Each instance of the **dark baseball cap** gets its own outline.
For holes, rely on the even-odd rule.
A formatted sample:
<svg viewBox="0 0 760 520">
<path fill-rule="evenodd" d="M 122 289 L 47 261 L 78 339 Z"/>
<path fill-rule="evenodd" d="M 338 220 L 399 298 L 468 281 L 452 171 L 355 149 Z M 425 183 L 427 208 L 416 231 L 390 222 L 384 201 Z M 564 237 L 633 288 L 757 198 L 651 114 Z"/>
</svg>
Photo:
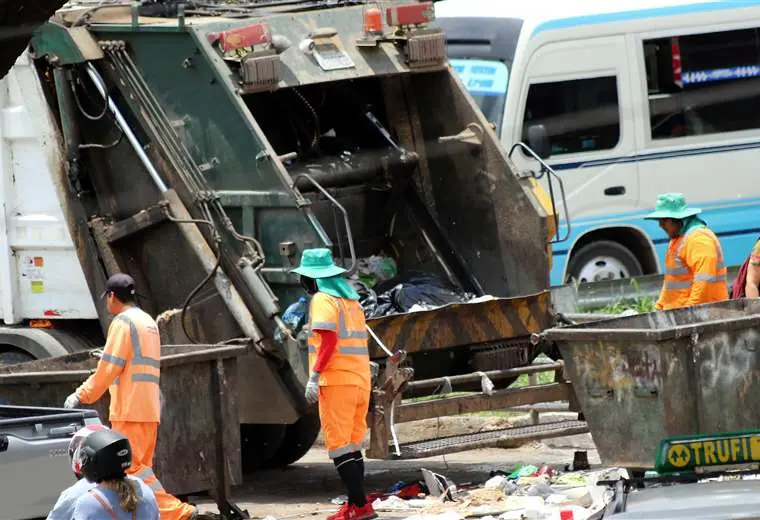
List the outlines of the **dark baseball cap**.
<svg viewBox="0 0 760 520">
<path fill-rule="evenodd" d="M 101 298 L 109 293 L 113 293 L 117 296 L 135 295 L 135 282 L 133 278 L 127 274 L 123 273 L 118 273 L 111 276 L 106 283 L 105 290 L 101 296 Z"/>
</svg>

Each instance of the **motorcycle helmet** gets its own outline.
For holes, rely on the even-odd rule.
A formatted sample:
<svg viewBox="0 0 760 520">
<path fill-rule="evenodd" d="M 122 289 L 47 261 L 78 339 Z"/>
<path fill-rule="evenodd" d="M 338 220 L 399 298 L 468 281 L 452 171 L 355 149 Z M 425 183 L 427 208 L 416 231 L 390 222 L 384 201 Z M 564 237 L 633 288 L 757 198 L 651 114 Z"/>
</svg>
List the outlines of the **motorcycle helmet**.
<svg viewBox="0 0 760 520">
<path fill-rule="evenodd" d="M 82 478 L 79 458 L 75 457 L 75 453 L 82 444 L 85 438 L 94 432 L 107 429 L 107 427 L 101 424 L 91 424 L 79 429 L 74 435 L 70 441 L 68 448 L 68 455 L 72 465 L 72 469 L 78 479 Z"/>
<path fill-rule="evenodd" d="M 81 474 L 90 482 L 99 483 L 103 481 L 124 477 L 127 469 L 131 466 L 131 447 L 128 439 L 119 433 L 112 430 L 102 430 L 91 433 L 84 439 L 75 456 L 79 459 Z"/>
</svg>

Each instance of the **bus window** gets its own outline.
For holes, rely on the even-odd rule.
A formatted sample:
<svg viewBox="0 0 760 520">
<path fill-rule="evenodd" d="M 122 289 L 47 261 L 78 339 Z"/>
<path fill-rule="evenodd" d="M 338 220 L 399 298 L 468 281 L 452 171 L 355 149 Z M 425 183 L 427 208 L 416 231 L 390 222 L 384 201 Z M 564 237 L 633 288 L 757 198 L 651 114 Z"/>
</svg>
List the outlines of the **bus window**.
<svg viewBox="0 0 760 520">
<path fill-rule="evenodd" d="M 760 128 L 760 115 L 756 109 L 760 100 L 760 31 L 756 28 L 654 39 L 643 41 L 649 100 L 651 135 L 653 140 L 739 131 Z"/>
<path fill-rule="evenodd" d="M 550 137 L 552 156 L 565 154 L 614 149 L 620 139 L 620 119 L 616 76 L 602 77 L 532 84 L 528 93 L 523 128 L 523 141 L 527 142 L 527 127 L 543 123 Z"/>
<path fill-rule="evenodd" d="M 509 72 L 506 64 L 493 60 L 461 59 L 450 59 L 449 61 L 453 69 L 458 75 L 466 88 L 475 101 L 487 120 L 495 125 L 497 134 L 500 134 L 502 120 L 506 98 Z"/>
</svg>

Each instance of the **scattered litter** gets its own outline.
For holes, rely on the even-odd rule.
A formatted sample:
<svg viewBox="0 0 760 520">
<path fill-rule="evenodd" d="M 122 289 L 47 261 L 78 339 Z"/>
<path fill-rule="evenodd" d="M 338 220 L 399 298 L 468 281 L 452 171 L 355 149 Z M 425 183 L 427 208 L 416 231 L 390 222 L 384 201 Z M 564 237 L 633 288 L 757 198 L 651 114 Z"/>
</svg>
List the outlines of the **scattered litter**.
<svg viewBox="0 0 760 520">
<path fill-rule="evenodd" d="M 537 473 L 538 469 L 536 466 L 530 465 L 525 465 L 527 466 L 522 466 L 513 471 L 507 478 L 513 479 L 517 479 L 521 477 L 528 477 L 533 475 Z"/>
<path fill-rule="evenodd" d="M 431 496 L 436 497 L 440 497 L 442 496 L 447 499 L 452 500 L 457 491 L 456 486 L 452 481 L 443 475 L 438 474 L 426 469 L 420 468 L 426 485 Z"/>
<path fill-rule="evenodd" d="M 555 491 L 547 483 L 540 482 L 530 486 L 525 493 L 530 496 L 539 496 L 543 498 L 546 498 L 555 493 Z"/>
<path fill-rule="evenodd" d="M 499 502 L 506 501 L 507 497 L 501 489 L 485 488 L 481 489 L 476 489 L 469 492 L 466 501 L 473 506 L 480 506 Z"/>
<path fill-rule="evenodd" d="M 345 495 L 341 495 L 339 496 L 334 498 L 330 500 L 330 503 L 334 505 L 342 505 L 348 502 L 348 497 Z"/>
<path fill-rule="evenodd" d="M 410 505 L 404 500 L 394 495 L 392 495 L 384 499 L 378 499 L 374 501 L 372 505 L 375 511 L 387 512 L 402 511 L 412 509 Z"/>
<path fill-rule="evenodd" d="M 424 514 L 412 516 L 407 518 L 406 520 L 463 520 L 464 518 L 461 514 L 453 510 L 445 511 L 435 514 Z"/>
</svg>

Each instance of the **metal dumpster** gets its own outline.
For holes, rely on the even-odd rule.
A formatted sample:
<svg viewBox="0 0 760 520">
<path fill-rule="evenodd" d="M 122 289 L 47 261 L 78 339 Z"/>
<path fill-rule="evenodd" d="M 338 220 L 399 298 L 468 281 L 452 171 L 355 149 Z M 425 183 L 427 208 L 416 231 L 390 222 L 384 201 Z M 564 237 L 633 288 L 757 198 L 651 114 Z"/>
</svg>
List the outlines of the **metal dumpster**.
<svg viewBox="0 0 760 520">
<path fill-rule="evenodd" d="M 162 421 L 160 426 L 154 464 L 154 469 L 165 488 L 176 496 L 211 491 L 217 498 L 226 500 L 226 487 L 241 482 L 240 445 L 237 393 L 237 358 L 247 352 L 245 346 L 195 345 L 162 346 L 161 373 Z M 61 406 L 67 396 L 94 371 L 98 360 L 89 350 L 65 356 L 43 359 L 20 364 L 0 367 L 0 403 L 18 405 L 49 406 Z M 110 398 L 107 392 L 93 408 L 97 410 L 103 423 L 107 423 Z"/>
<path fill-rule="evenodd" d="M 603 463 L 637 469 L 653 467 L 656 447 L 661 439 L 675 435 L 756 429 L 760 424 L 760 409 L 756 402 L 760 392 L 760 300 L 733 300 L 683 309 L 618 318 L 547 330 L 544 335 L 547 340 L 556 342 L 564 359 L 567 373 L 586 419 Z"/>
</svg>

